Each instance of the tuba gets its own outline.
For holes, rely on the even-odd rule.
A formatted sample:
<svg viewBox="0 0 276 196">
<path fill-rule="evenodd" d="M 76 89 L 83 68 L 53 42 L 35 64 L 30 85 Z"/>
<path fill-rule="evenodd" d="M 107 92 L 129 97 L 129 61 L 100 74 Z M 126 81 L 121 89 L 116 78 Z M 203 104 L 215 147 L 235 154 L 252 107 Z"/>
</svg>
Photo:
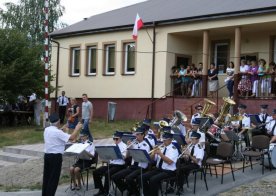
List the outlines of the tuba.
<svg viewBox="0 0 276 196">
<path fill-rule="evenodd" d="M 210 100 L 205 98 L 204 101 L 205 102 L 204 105 L 203 109 L 201 113 L 201 117 L 210 117 L 209 112 L 211 108 L 215 105 L 216 105 L 216 103 Z"/>
<path fill-rule="evenodd" d="M 223 97 L 223 101 L 224 101 L 223 105 L 221 107 L 219 115 L 217 119 L 217 120 L 219 124 L 223 124 L 226 116 L 228 113 L 231 105 L 232 106 L 236 104 L 234 100 L 233 102 L 233 100 L 229 98 Z"/>
<path fill-rule="evenodd" d="M 173 117 L 174 115 L 174 117 L 169 124 L 170 127 L 171 125 L 172 130 L 176 133 L 180 132 L 180 128 L 179 130 L 178 125 L 180 125 L 182 121 L 187 121 L 187 118 L 185 114 L 178 110 L 175 110 L 174 113 Z"/>
</svg>

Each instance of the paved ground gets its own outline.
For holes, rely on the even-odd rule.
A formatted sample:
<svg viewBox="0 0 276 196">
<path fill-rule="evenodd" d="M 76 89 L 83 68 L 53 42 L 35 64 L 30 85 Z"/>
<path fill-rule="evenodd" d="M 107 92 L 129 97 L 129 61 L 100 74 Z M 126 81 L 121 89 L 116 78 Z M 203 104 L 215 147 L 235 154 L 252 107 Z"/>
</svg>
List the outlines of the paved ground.
<svg viewBox="0 0 276 196">
<path fill-rule="evenodd" d="M 225 175 L 224 184 L 220 184 L 220 178 L 212 177 L 208 174 L 207 179 L 209 191 L 206 191 L 204 181 L 200 180 L 200 176 L 198 174 L 196 195 L 221 195 L 225 196 L 232 195 L 238 196 L 249 195 L 276 195 L 275 191 L 276 189 L 276 170 L 270 171 L 266 169 L 264 175 L 261 174 L 261 165 L 257 164 L 253 166 L 253 170 L 246 168 L 244 173 L 240 170 L 235 172 L 236 181 L 233 181 L 231 174 Z M 0 183 L 2 186 L 9 185 L 16 185 L 18 184 L 22 186 L 34 183 L 41 183 L 43 169 L 43 161 L 41 157 L 36 159 L 27 161 L 26 163 L 0 168 Z M 75 195 L 93 195 L 98 191 L 93 189 L 94 185 L 91 177 L 89 180 L 89 191 L 83 191 L 73 192 L 68 189 L 68 184 L 59 186 L 57 192 L 56 196 Z M 22 196 L 41 196 L 41 190 L 34 191 L 22 190 L 18 192 L 0 192 L 0 196 L 15 196 L 13 195 Z M 193 195 L 193 176 L 189 176 L 190 188 L 184 187 L 184 195 Z M 65 159 L 63 167 L 63 174 L 68 174 L 68 167 L 72 164 L 71 160 Z M 105 143 L 110 143 L 110 139 L 96 141 L 96 145 L 102 145 Z M 33 149 L 43 150 L 43 145 L 39 144 L 37 145 L 33 145 Z M 23 146 L 23 148 L 31 148 L 28 146 Z"/>
</svg>

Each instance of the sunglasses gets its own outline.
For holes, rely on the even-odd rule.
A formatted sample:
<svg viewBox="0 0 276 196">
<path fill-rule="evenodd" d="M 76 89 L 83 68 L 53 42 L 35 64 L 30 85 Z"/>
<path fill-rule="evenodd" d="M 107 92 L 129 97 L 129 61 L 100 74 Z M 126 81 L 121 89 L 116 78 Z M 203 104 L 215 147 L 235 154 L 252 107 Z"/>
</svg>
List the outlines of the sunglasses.
<svg viewBox="0 0 276 196">
<path fill-rule="evenodd" d="M 118 138 L 113 138 L 114 141 L 118 141 L 120 139 Z"/>
</svg>

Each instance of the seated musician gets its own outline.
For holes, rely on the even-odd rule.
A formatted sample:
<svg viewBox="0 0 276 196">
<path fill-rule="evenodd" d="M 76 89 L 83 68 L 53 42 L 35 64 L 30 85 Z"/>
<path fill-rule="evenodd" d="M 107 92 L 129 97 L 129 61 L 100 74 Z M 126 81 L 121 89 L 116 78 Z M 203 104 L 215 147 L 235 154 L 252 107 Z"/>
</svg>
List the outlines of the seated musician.
<svg viewBox="0 0 276 196">
<path fill-rule="evenodd" d="M 151 151 L 152 149 L 156 144 L 156 143 L 155 139 L 153 135 L 149 135 L 150 130 L 150 126 L 146 124 L 143 123 L 141 126 L 142 130 L 143 128 L 145 132 L 145 135 L 144 140 L 146 141 L 150 148 Z"/>
<path fill-rule="evenodd" d="M 131 166 L 128 167 L 114 174 L 111 179 L 112 179 L 118 188 L 122 193 L 126 190 L 128 190 L 129 195 L 137 193 L 138 191 L 137 183 L 135 181 L 136 177 L 140 175 L 141 169 L 142 168 L 144 173 L 148 167 L 148 163 L 138 162 L 134 162 L 134 160 L 132 160 Z M 132 142 L 128 141 L 128 148 L 131 149 L 138 149 L 145 150 L 148 152 L 150 151 L 150 147 L 144 139 L 145 135 L 145 130 L 138 126 L 134 133 L 136 137 L 136 140 Z M 127 157 L 129 156 L 127 152 Z"/>
<path fill-rule="evenodd" d="M 144 127 L 148 130 L 148 134 L 154 134 L 154 133 L 150 126 L 151 126 L 151 119 L 147 119 L 147 118 L 143 120 L 141 127 Z"/>
<path fill-rule="evenodd" d="M 238 116 L 243 116 L 243 119 L 239 121 L 231 121 L 231 123 L 236 133 L 237 132 L 239 136 L 239 137 L 245 141 L 246 147 L 248 147 L 250 146 L 250 142 L 248 133 L 246 132 L 249 130 L 245 128 L 250 127 L 250 119 L 245 112 L 247 106 L 243 104 L 240 104 L 238 107 Z"/>
<path fill-rule="evenodd" d="M 266 123 L 267 123 L 272 120 L 272 117 L 269 115 L 268 115 L 267 111 L 268 105 L 260 105 L 260 110 L 261 108 L 260 114 L 259 112 L 258 117 L 259 119 L 261 124 L 258 126 L 255 124 L 251 123 L 251 125 L 254 129 L 252 131 L 252 136 L 259 135 L 267 135 Z"/>
<path fill-rule="evenodd" d="M 183 186 L 186 179 L 187 179 L 190 172 L 191 171 L 195 169 L 197 169 L 201 167 L 203 158 L 204 158 L 204 150 L 200 144 L 200 140 L 201 136 L 200 134 L 196 132 L 192 132 L 191 137 L 190 135 L 191 143 L 185 150 L 184 148 L 184 150 L 180 156 L 181 156 L 180 164 L 179 169 L 178 182 L 179 190 L 178 190 L 180 193 L 183 192 Z"/>
<path fill-rule="evenodd" d="M 82 169 L 89 168 L 94 162 L 94 160 L 93 159 L 89 160 L 78 159 L 76 163 L 70 167 L 70 171 L 71 177 L 73 184 L 71 184 L 71 190 L 80 190 L 81 188 L 81 186 L 80 173 Z M 82 143 L 88 143 L 90 144 L 85 150 L 91 154 L 93 157 L 95 154 L 95 147 L 93 143 L 88 140 L 88 135 L 84 134 L 80 134 L 80 139 Z"/>
<path fill-rule="evenodd" d="M 195 132 L 200 134 L 201 136 L 199 142 L 200 144 L 203 148 L 204 150 L 205 146 L 205 133 L 202 132 L 199 127 L 200 123 L 199 119 L 195 118 L 192 123 L 192 129 L 187 132 L 186 141 L 187 144 L 190 144 L 191 143 L 191 139 L 190 138 L 192 133 Z"/>
<path fill-rule="evenodd" d="M 199 104 L 195 106 L 196 113 L 192 115 L 190 124 L 192 125 L 193 123 L 194 119 L 199 118 L 201 118 L 201 115 L 203 107 L 203 106 Z"/>
<path fill-rule="evenodd" d="M 266 128 L 268 132 L 268 134 L 272 136 L 270 142 L 271 143 L 276 143 L 276 109 L 274 109 L 273 112 L 273 119 L 275 120 L 271 120 L 266 126 Z"/>
<path fill-rule="evenodd" d="M 99 192 L 94 196 L 107 195 L 109 191 L 108 172 L 108 166 L 101 166 L 101 167 L 97 169 L 93 172 L 93 176 L 95 187 L 95 188 L 99 189 Z M 121 170 L 125 168 L 125 161 L 122 159 L 118 159 L 116 160 L 111 160 L 109 163 L 109 173 L 111 179 L 112 175 Z M 122 138 L 123 134 L 122 132 L 118 132 L 116 131 L 113 136 L 113 138 L 114 144 L 118 146 L 123 157 L 127 156 L 126 155 L 127 144 L 126 146 L 126 144 L 122 142 Z M 102 177 L 105 176 L 104 185 L 102 183 Z"/>
<path fill-rule="evenodd" d="M 177 158 L 178 158 L 179 154 L 177 148 L 172 144 L 173 134 L 171 133 L 165 132 L 162 136 L 163 141 L 163 145 L 164 146 L 155 148 L 150 155 L 151 155 L 151 158 L 157 161 L 156 168 L 143 174 L 142 179 L 143 177 L 143 187 L 144 195 L 147 196 L 158 196 L 158 192 L 160 181 L 174 176 L 175 175 Z"/>
</svg>

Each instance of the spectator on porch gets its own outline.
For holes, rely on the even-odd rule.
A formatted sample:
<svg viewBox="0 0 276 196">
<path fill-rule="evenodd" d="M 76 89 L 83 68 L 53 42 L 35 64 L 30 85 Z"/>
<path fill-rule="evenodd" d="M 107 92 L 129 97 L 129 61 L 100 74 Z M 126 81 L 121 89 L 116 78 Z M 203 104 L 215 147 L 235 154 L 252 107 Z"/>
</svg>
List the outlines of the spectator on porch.
<svg viewBox="0 0 276 196">
<path fill-rule="evenodd" d="M 191 97 L 196 97 L 194 96 L 198 97 L 200 93 L 199 90 L 199 86 L 200 78 L 198 74 L 198 69 L 194 66 L 196 65 L 192 64 L 191 75 L 193 79 L 193 83 L 191 84 L 192 86 L 192 90 Z"/>
<path fill-rule="evenodd" d="M 271 77 L 269 73 L 269 66 L 264 59 L 260 59 L 259 62 L 259 66 L 263 66 L 263 74 L 264 74 L 261 81 L 261 95 L 262 97 L 267 96 L 270 94 L 271 90 Z"/>
<path fill-rule="evenodd" d="M 276 94 L 276 64 L 273 62 L 272 62 L 269 64 L 270 66 L 271 82 L 271 96 L 275 96 Z"/>
<path fill-rule="evenodd" d="M 189 92 L 190 76 L 190 66 L 187 66 L 186 70 L 184 66 L 185 65 L 180 65 L 180 70 L 178 74 L 178 77 L 181 78 L 181 94 L 182 96 L 186 96 L 189 95 L 190 91 Z"/>
<path fill-rule="evenodd" d="M 214 63 L 211 63 L 210 68 L 208 71 L 208 88 L 211 96 L 213 99 L 215 95 L 219 85 L 218 82 L 218 72 Z"/>
<path fill-rule="evenodd" d="M 251 82 L 252 86 L 252 93 L 251 97 L 256 97 L 256 96 L 258 93 L 259 79 L 258 74 L 259 66 L 255 63 L 257 62 L 253 60 L 252 62 L 251 60 L 251 65 L 248 72 L 250 75 Z"/>
<path fill-rule="evenodd" d="M 240 93 L 241 96 L 245 96 L 247 97 L 252 88 L 251 86 L 251 82 L 248 76 L 249 67 L 250 66 L 246 64 L 246 60 L 242 59 L 244 60 L 241 60 L 240 70 L 241 78 L 241 79 L 238 85 L 238 89 Z"/>
<path fill-rule="evenodd" d="M 228 92 L 229 94 L 229 98 L 233 98 L 233 94 L 234 80 L 234 63 L 231 61 L 229 64 L 229 65 L 226 70 L 227 76 L 226 80 L 225 78 L 225 82 L 227 85 Z"/>
</svg>

